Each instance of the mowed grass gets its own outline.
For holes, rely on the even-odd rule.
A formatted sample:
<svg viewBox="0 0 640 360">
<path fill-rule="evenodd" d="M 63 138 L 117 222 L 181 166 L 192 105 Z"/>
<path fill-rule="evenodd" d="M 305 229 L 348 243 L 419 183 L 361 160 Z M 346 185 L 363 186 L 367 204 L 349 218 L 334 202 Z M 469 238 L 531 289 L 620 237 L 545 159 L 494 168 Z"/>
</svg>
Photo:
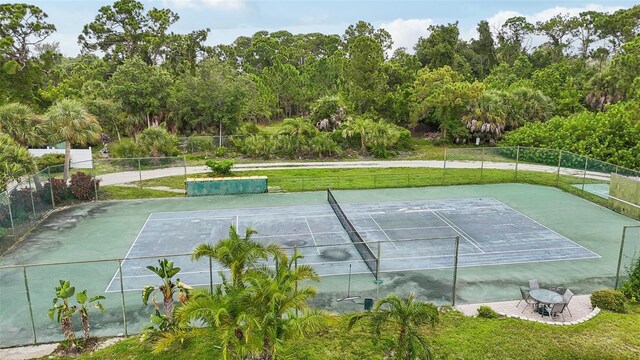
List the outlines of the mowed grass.
<svg viewBox="0 0 640 360">
<path fill-rule="evenodd" d="M 323 190 L 327 188 L 338 189 L 361 189 L 459 185 L 510 183 L 517 182 L 548 186 L 556 186 L 565 191 L 602 205 L 607 205 L 607 200 L 577 188 L 571 185 L 582 183 L 584 179 L 577 177 L 530 171 L 518 171 L 517 176 L 514 170 L 480 169 L 449 169 L 421 168 L 359 168 L 337 169 L 323 168 L 319 169 L 299 169 L 240 171 L 235 172 L 233 176 L 263 175 L 268 177 L 269 192 L 290 192 Z M 135 182 L 143 188 L 131 188 L 112 190 L 113 186 L 106 186 L 102 188 L 110 199 L 122 199 L 156 197 L 173 197 L 182 195 L 170 192 L 147 189 L 160 186 L 175 189 L 184 189 L 185 176 L 173 176 Z M 189 177 L 208 177 L 206 173 L 189 175 Z M 595 183 L 596 181 L 585 179 L 585 183 Z"/>
<path fill-rule="evenodd" d="M 456 311 L 443 312 L 440 321 L 434 329 L 425 328 L 424 332 L 431 342 L 437 359 L 637 359 L 640 349 L 640 305 L 632 304 L 628 314 L 619 314 L 603 311 L 593 319 L 581 324 L 569 326 L 556 326 L 509 318 L 490 319 L 467 317 Z M 286 358 L 315 360 L 332 359 L 352 360 L 369 359 L 386 359 L 381 342 L 372 338 L 365 325 L 346 331 L 349 314 L 332 317 L 333 321 L 325 328 L 298 340 L 287 342 L 285 350 Z M 88 359 L 219 359 L 220 354 L 209 331 L 200 329 L 194 339 L 186 341 L 181 349 L 153 355 L 149 346 L 140 342 L 137 335 L 98 352 L 79 358 Z"/>
</svg>

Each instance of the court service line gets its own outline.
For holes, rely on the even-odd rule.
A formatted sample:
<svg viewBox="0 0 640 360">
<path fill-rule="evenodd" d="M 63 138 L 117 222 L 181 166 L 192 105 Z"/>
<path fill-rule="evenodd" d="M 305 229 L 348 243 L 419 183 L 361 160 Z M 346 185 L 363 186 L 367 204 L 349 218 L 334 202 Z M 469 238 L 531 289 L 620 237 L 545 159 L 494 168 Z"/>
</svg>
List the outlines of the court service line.
<svg viewBox="0 0 640 360">
<path fill-rule="evenodd" d="M 187 220 L 206 219 L 213 220 L 225 220 L 232 219 L 232 216 L 223 217 L 211 216 L 213 217 L 207 216 L 196 216 L 192 217 L 171 218 L 165 218 L 151 219 L 148 221 L 166 221 Z"/>
<path fill-rule="evenodd" d="M 434 210 L 433 214 L 447 224 L 456 232 L 460 235 L 472 245 L 478 249 L 481 253 L 485 252 L 479 247 L 479 243 L 469 235 L 444 216 L 435 211 Z"/>
<path fill-rule="evenodd" d="M 377 222 L 370 214 L 369 216 L 370 218 L 376 225 L 384 235 L 390 242 L 394 247 L 396 250 L 398 249 L 394 242 L 387 234 Z"/>
<path fill-rule="evenodd" d="M 306 217 L 305 218 L 305 222 L 308 228 L 312 239 L 318 253 L 320 256 L 320 253 L 317 242 L 316 241 L 314 234 L 311 229 L 310 225 Z"/>
<path fill-rule="evenodd" d="M 147 218 L 145 222 L 139 231 L 136 237 L 130 247 L 121 264 L 121 268 L 123 266 L 126 261 L 126 260 L 141 234 L 149 221 L 151 214 L 147 217 Z M 107 290 L 109 288 L 115 279 L 118 274 L 120 270 L 119 268 L 114 274 L 114 275 L 111 280 L 107 286 Z"/>
<path fill-rule="evenodd" d="M 508 209 L 509 209 L 518 214 L 522 216 L 540 226 L 564 238 L 580 247 L 581 247 L 597 256 L 598 258 L 602 257 L 600 255 L 576 242 L 546 226 L 526 215 L 508 205 L 503 203 L 496 199 L 492 198 L 490 198 L 498 202 Z"/>
</svg>

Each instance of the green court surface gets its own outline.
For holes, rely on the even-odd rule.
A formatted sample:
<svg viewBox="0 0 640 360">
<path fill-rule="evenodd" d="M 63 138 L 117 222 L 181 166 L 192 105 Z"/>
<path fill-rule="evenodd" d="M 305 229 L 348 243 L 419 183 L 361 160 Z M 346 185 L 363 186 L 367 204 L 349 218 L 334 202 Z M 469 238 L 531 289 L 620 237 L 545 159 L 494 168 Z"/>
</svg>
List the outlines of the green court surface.
<svg viewBox="0 0 640 360">
<path fill-rule="evenodd" d="M 151 308 L 141 304 L 140 286 L 157 284 L 159 279 L 148 275 L 145 268 L 166 255 L 189 252 L 193 243 L 214 241 L 223 236 L 228 223 L 254 227 L 263 240 L 272 239 L 285 245 L 298 244 L 311 265 L 317 264 L 321 280 L 316 285 L 320 292 L 313 302 L 314 306 L 340 312 L 362 309 L 364 299 L 383 297 L 390 293 L 405 295 L 413 291 L 417 297 L 440 304 L 452 304 L 454 248 L 449 242 L 444 248 L 417 242 L 414 247 L 396 243 L 407 239 L 461 236 L 461 241 L 455 300 L 457 304 L 512 300 L 520 297 L 519 286 L 536 277 L 544 287 L 566 287 L 581 295 L 614 285 L 622 227 L 640 223 L 555 188 L 522 184 L 497 184 L 468 186 L 334 191 L 335 197 L 375 252 L 377 241 L 382 241 L 380 256 L 380 282 L 376 282 L 328 204 L 326 191 L 282 194 L 266 194 L 103 202 L 83 204 L 56 212 L 22 241 L 0 259 L 0 347 L 33 342 L 32 315 L 37 342 L 61 340 L 58 324 L 49 320 L 47 315 L 58 279 L 70 280 L 78 289 L 88 289 L 90 295 L 105 294 L 107 311 L 104 315 L 94 314 L 93 334 L 103 336 L 138 332 L 148 321 Z M 193 266 L 188 256 L 166 256 L 181 265 L 185 282 L 191 275 L 195 285 L 207 287 L 208 263 Z M 124 258 L 128 256 L 152 256 L 147 259 L 17 267 L 7 265 L 39 264 Z M 344 256 L 343 261 L 323 262 L 323 246 L 333 244 L 342 250 L 331 254 Z M 347 296 L 349 264 L 353 268 L 349 295 L 361 297 L 351 301 L 336 301 Z M 498 250 L 496 261 L 478 256 L 489 248 Z M 626 261 L 635 249 L 629 248 L 623 257 Z M 25 275 L 31 303 L 29 308 L 25 283 Z M 640 241 L 629 241 L 631 247 L 639 246 Z M 438 217 L 423 215 L 427 209 Z M 631 235 L 640 239 L 639 230 Z"/>
</svg>

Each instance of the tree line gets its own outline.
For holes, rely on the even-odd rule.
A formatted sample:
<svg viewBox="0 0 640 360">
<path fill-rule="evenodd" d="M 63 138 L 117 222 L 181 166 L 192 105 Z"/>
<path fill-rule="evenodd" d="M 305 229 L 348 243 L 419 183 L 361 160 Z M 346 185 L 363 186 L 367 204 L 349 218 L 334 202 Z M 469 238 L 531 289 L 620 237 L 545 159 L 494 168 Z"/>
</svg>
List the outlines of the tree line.
<svg viewBox="0 0 640 360">
<path fill-rule="evenodd" d="M 56 26 L 47 22 L 47 14 L 32 4 L 0 4 L 0 105 L 19 102 L 41 114 L 57 102 L 68 99 L 78 100 L 97 120 L 103 132 L 114 138 L 135 137 L 147 128 L 160 124 L 174 134 L 216 133 L 253 135 L 243 123 L 269 123 L 285 119 L 304 118 L 321 130 L 321 121 L 341 116 L 343 125 L 355 121 L 392 124 L 411 129 L 438 130 L 443 140 L 462 142 L 474 137 L 493 144 L 505 133 L 531 123 L 587 112 L 591 114 L 604 111 L 615 103 L 637 101 L 640 70 L 640 5 L 610 13 L 587 11 L 577 15 L 559 14 L 546 21 L 531 23 L 521 16 L 508 19 L 497 29 L 484 20 L 478 23 L 476 39 L 461 40 L 458 22 L 429 26 L 429 36 L 419 38 L 412 51 L 400 47 L 391 53 L 394 41 L 388 32 L 361 21 L 346 28 L 343 34 L 293 34 L 287 31 L 260 31 L 251 36 L 240 36 L 231 44 L 211 46 L 206 43 L 210 28 L 179 35 L 169 30 L 181 17 L 170 9 L 147 8 L 136 0 L 120 0 L 98 9 L 94 20 L 85 25 L 78 39 L 82 54 L 74 57 L 62 56 L 56 43 L 46 43 Z"/>
</svg>

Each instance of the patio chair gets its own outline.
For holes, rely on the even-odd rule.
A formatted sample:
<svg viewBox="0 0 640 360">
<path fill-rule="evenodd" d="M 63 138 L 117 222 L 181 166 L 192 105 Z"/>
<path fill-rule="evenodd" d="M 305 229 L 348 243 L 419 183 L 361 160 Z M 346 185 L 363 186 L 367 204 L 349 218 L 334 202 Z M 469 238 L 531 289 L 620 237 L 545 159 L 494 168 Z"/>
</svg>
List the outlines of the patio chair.
<svg viewBox="0 0 640 360">
<path fill-rule="evenodd" d="M 570 315 L 572 316 L 572 315 L 568 307 L 570 301 L 574 295 L 572 291 L 569 289 L 567 289 L 563 295 L 563 301 L 566 305 L 566 308 Z"/>
<path fill-rule="evenodd" d="M 534 305 L 534 309 L 537 304 L 537 301 L 530 296 L 529 291 L 526 290 L 521 287 L 520 286 L 521 298 L 521 299 L 516 306 L 517 308 L 523 300 L 526 304 L 521 313 L 525 313 L 524 312 L 528 306 L 529 305 Z"/>
<path fill-rule="evenodd" d="M 551 320 L 552 319 L 559 314 L 561 315 L 563 323 L 565 321 L 563 313 L 564 310 L 567 309 L 567 303 L 562 302 L 560 303 L 549 305 L 545 305 L 546 314 L 548 314 Z M 543 318 L 544 316 L 544 311 L 543 313 Z"/>
<path fill-rule="evenodd" d="M 537 279 L 531 279 L 533 280 L 529 280 L 529 289 L 531 290 L 535 290 L 540 289 L 540 287 Z"/>
</svg>

